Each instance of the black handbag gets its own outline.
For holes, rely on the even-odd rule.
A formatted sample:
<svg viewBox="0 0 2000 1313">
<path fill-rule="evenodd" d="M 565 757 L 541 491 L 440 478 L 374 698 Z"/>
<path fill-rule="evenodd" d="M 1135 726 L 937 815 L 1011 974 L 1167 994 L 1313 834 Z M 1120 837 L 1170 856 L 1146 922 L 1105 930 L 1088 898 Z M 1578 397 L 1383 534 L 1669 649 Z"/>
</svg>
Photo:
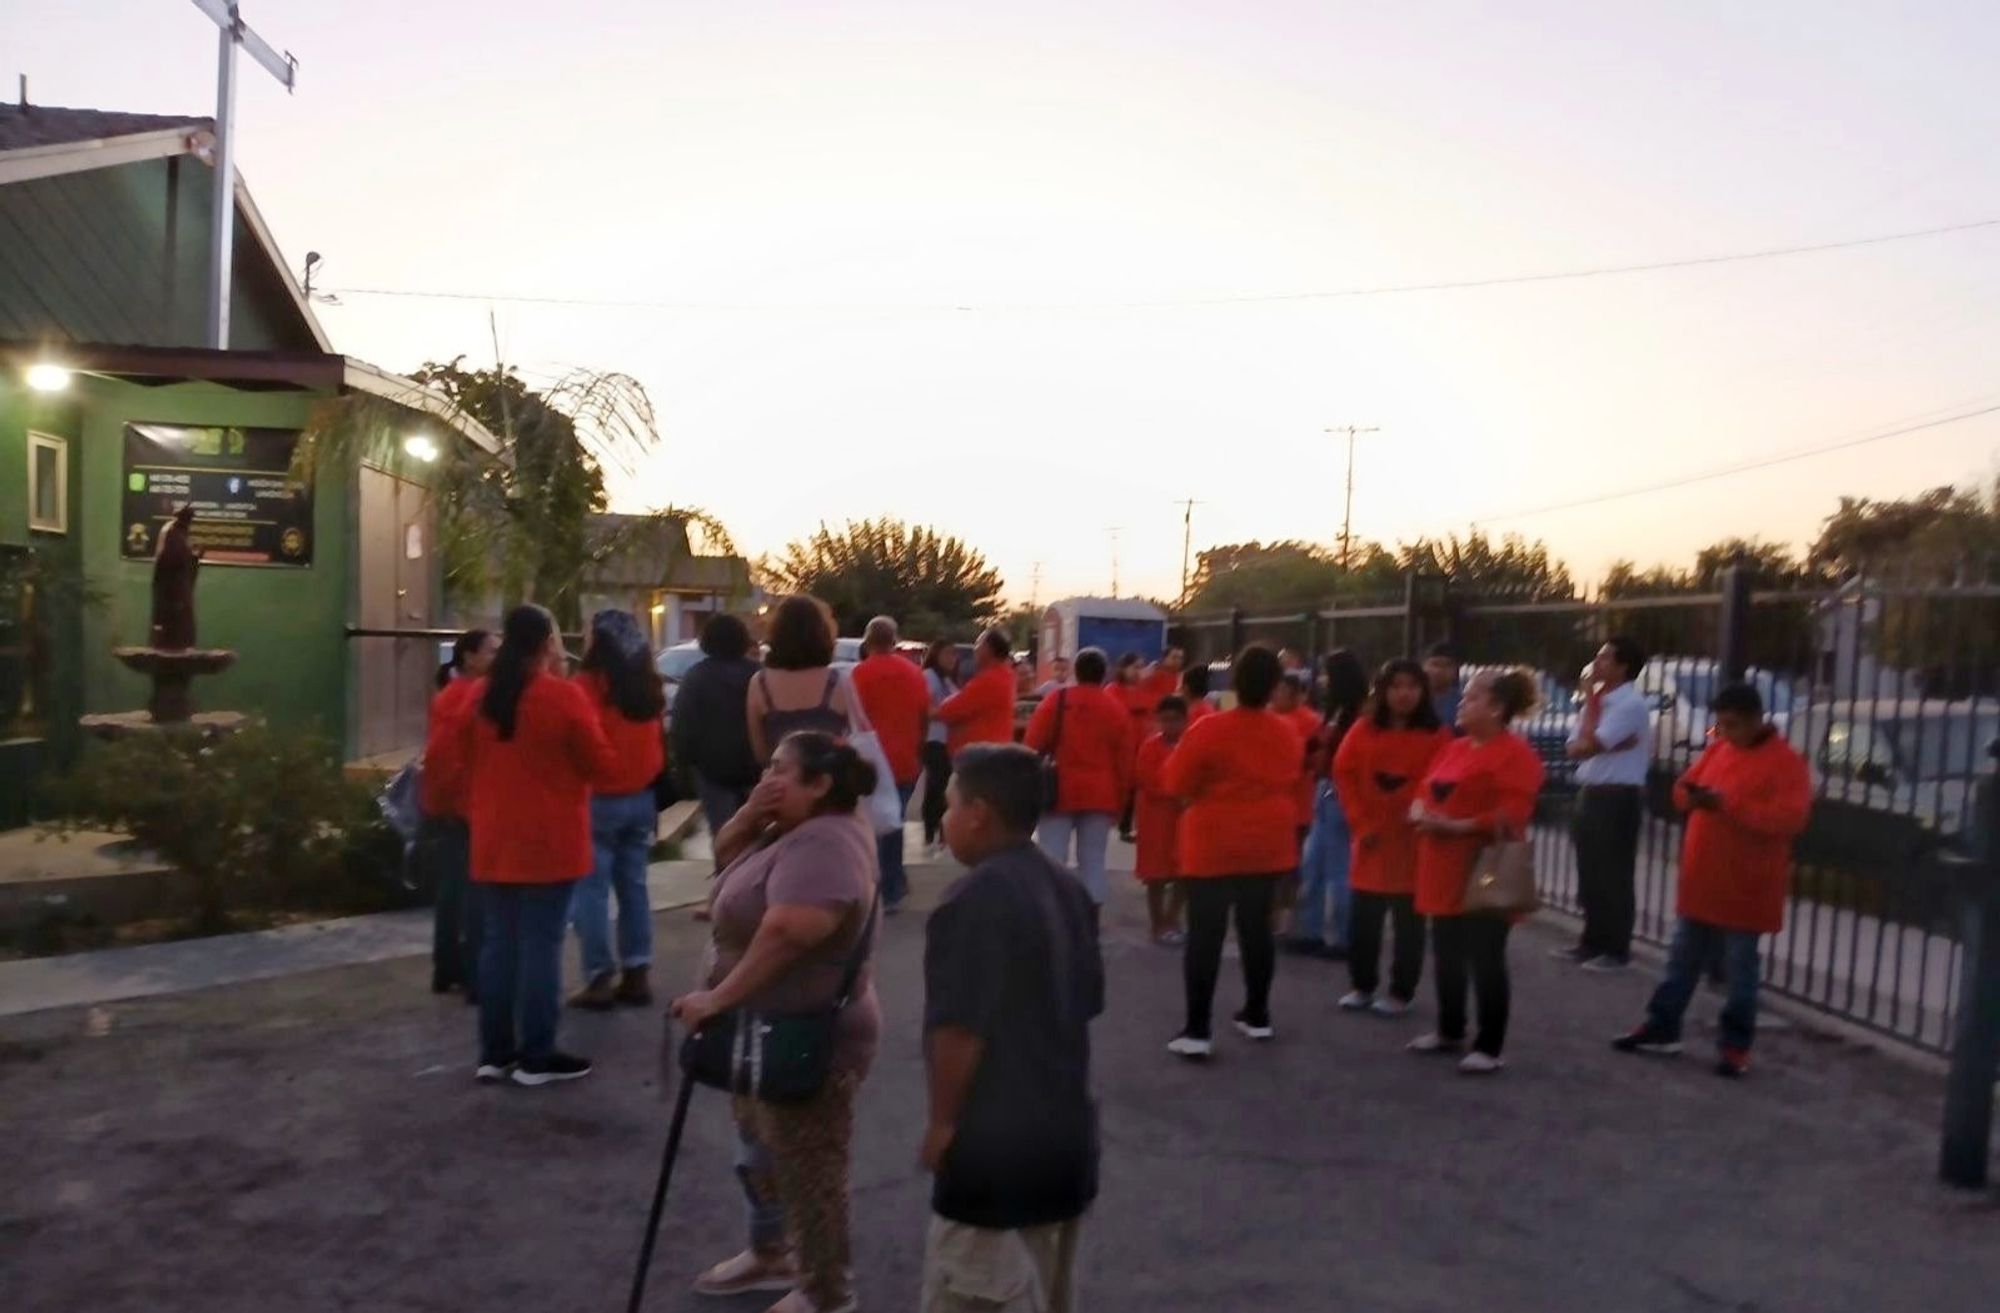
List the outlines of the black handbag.
<svg viewBox="0 0 2000 1313">
<path fill-rule="evenodd" d="M 1058 807 L 1060 781 L 1057 760 L 1062 734 L 1066 705 L 1067 689 L 1058 690 L 1054 730 L 1050 745 L 1041 760 L 1042 800 L 1044 813 L 1053 813 Z"/>
<path fill-rule="evenodd" d="M 712 1018 L 682 1040 L 679 1065 L 689 1080 L 729 1093 L 772 1103 L 808 1102 L 822 1090 L 830 1070 L 840 1017 L 851 999 L 862 966 L 873 943 L 880 892 L 878 883 L 862 934 L 848 960 L 835 1002 L 830 1007 L 799 1013 L 759 1012 L 738 1008 Z"/>
</svg>

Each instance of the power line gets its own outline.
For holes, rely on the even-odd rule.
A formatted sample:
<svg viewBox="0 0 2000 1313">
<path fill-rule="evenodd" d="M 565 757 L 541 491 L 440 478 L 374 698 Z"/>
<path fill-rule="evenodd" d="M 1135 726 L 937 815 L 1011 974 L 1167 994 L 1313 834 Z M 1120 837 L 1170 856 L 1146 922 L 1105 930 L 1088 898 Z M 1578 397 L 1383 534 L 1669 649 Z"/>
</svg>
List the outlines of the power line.
<svg viewBox="0 0 2000 1313">
<path fill-rule="evenodd" d="M 1520 519 L 1587 507 L 1646 494 L 1688 486 L 1737 474 L 1764 469 L 1959 423 L 2000 411 L 2000 403 L 1863 436 L 1687 475 L 1656 483 L 1636 486 L 1596 495 L 1519 511 L 1473 517 L 1474 524 Z"/>
<path fill-rule="evenodd" d="M 1302 302 L 1492 288 L 1641 274 L 1825 253 L 1957 234 L 2000 227 L 2000 216 L 1962 223 L 1838 240 L 1635 263 L 1458 279 L 1281 293 L 1123 301 L 1020 303 L 827 303 L 769 304 L 574 297 L 470 291 L 373 287 L 329 289 L 336 295 L 470 301 L 599 308 L 648 309 L 700 312 L 769 312 L 774 311 L 971 313 L 1167 309 Z"/>
</svg>

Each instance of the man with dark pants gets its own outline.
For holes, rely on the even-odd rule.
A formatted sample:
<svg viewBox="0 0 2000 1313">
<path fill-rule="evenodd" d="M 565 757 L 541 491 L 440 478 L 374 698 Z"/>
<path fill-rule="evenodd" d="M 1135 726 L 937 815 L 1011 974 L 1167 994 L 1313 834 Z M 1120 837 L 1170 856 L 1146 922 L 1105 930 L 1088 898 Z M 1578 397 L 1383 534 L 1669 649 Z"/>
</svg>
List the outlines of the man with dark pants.
<svg viewBox="0 0 2000 1313">
<path fill-rule="evenodd" d="M 1567 746 L 1567 755 L 1579 763 L 1575 774 L 1579 787 L 1572 827 L 1578 870 L 1578 894 L 1585 921 L 1578 944 L 1554 952 L 1594 973 L 1628 969 L 1636 911 L 1635 871 L 1651 748 L 1648 706 L 1634 682 L 1644 667 L 1647 655 L 1633 639 L 1615 635 L 1600 648 L 1586 674 L 1584 708 Z"/>
<path fill-rule="evenodd" d="M 850 676 L 894 777 L 900 804 L 899 818 L 906 817 L 922 770 L 920 753 L 930 725 L 929 689 L 920 669 L 896 653 L 898 629 L 895 619 L 879 615 L 866 626 L 862 647 L 863 658 Z M 902 825 L 877 837 L 883 910 L 890 915 L 898 912 L 908 892 Z"/>
</svg>

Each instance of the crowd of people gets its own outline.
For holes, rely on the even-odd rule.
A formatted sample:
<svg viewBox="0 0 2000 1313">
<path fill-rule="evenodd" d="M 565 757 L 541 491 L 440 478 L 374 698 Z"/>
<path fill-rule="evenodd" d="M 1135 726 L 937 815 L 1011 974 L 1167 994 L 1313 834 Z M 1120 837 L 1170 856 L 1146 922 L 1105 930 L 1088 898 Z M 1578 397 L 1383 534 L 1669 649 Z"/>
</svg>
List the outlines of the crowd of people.
<svg viewBox="0 0 2000 1313">
<path fill-rule="evenodd" d="M 1469 1077 L 1502 1071 L 1511 1000 L 1507 953 L 1514 916 L 1467 905 L 1468 880 L 1491 847 L 1526 835 L 1544 780 L 1544 762 L 1515 728 L 1540 695 L 1529 671 L 1481 670 L 1466 680 L 1448 647 L 1367 668 L 1344 649 L 1311 672 L 1298 657 L 1252 643 L 1233 660 L 1224 694 L 1175 649 L 1152 662 L 1087 648 L 1056 664 L 1016 745 L 1014 660 L 1004 632 L 982 634 L 967 673 L 950 643 L 905 658 L 893 618 L 873 620 L 851 672 L 836 666 L 832 614 L 812 597 L 790 597 L 774 608 L 761 663 L 741 620 L 716 616 L 673 710 L 672 755 L 691 774 L 714 840 L 711 946 L 698 986 L 669 1007 L 690 1032 L 760 1016 L 837 1015 L 827 1068 L 804 1097 L 732 1099 L 748 1243 L 695 1281 L 704 1295 L 784 1291 L 773 1313 L 835 1313 L 856 1307 L 846 1215 L 854 1113 L 881 1031 L 872 962 L 882 919 L 906 904 L 905 836 L 871 802 L 891 795 L 898 821 L 919 797 L 925 851 L 947 849 L 968 870 L 943 893 L 926 924 L 924 1024 L 930 1111 L 919 1154 L 935 1177 L 924 1309 L 1067 1309 L 1078 1227 L 1096 1192 L 1097 1141 L 1089 1078 L 1089 1026 L 1105 1001 L 1099 941 L 1114 833 L 1130 839 L 1152 941 L 1181 954 L 1185 1015 L 1166 1048 L 1191 1062 L 1215 1055 L 1214 1003 L 1232 925 L 1243 979 L 1233 1030 L 1255 1045 L 1277 1037 L 1271 994 L 1281 952 L 1346 962 L 1342 1010 L 1396 1019 L 1414 1010 L 1428 964 L 1436 1018 L 1407 1048 L 1452 1057 Z M 441 676 L 424 764 L 425 840 L 440 864 L 435 987 L 464 989 L 480 1008 L 477 1078 L 532 1086 L 584 1076 L 590 1063 L 557 1049 L 561 945 L 575 927 L 583 985 L 572 1005 L 608 1009 L 650 1001 L 651 918 L 644 885 L 663 753 L 660 682 L 631 616 L 599 613 L 574 676 L 548 613 L 522 606 L 498 635 L 466 634 Z M 1767 723 L 1754 686 L 1733 683 L 1715 698 L 1715 741 L 1672 789 L 1689 820 L 1670 966 L 1639 1027 L 1614 1041 L 1622 1052 L 1677 1053 L 1685 1009 L 1702 973 L 1720 970 L 1729 982 L 1717 1071 L 1742 1076 L 1755 1033 L 1759 940 L 1783 915 L 1791 840 L 1804 826 L 1810 794 L 1804 762 Z M 1591 663 L 1567 753 L 1579 763 L 1574 830 L 1584 917 L 1579 941 L 1558 954 L 1595 973 L 1629 964 L 1636 843 L 1650 761 L 1647 707 L 1633 686 L 1646 654 L 1618 636 Z"/>
</svg>

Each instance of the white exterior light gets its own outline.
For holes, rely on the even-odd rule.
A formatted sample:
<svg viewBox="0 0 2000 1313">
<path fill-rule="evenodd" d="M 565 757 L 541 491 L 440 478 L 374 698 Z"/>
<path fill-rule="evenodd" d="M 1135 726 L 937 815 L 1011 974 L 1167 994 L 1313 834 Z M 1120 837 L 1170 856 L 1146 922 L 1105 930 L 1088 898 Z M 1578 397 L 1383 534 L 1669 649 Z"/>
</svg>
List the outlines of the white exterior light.
<svg viewBox="0 0 2000 1313">
<path fill-rule="evenodd" d="M 431 463 L 438 459 L 440 452 L 435 442 L 426 435 L 416 434 L 405 438 L 402 449 L 415 460 L 425 463 Z"/>
<path fill-rule="evenodd" d="M 51 362 L 41 362 L 29 366 L 25 372 L 26 385 L 33 391 L 44 393 L 58 393 L 66 390 L 70 385 L 72 374 L 67 368 Z"/>
</svg>

